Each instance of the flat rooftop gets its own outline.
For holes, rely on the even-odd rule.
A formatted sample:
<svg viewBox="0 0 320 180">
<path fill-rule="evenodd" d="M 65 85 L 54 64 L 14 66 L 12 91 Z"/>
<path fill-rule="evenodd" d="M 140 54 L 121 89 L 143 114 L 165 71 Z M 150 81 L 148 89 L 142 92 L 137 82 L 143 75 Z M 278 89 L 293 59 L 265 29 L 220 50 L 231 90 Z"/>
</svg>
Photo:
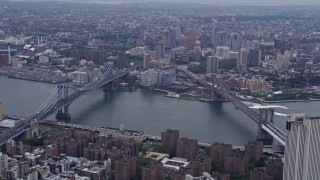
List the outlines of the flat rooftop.
<svg viewBox="0 0 320 180">
<path fill-rule="evenodd" d="M 147 152 L 146 157 L 154 159 L 154 160 L 159 161 L 165 158 L 168 158 L 169 156 L 169 154 L 162 153 L 152 152 Z"/>
<path fill-rule="evenodd" d="M 171 168 L 177 170 L 181 169 L 179 168 L 181 167 L 185 167 L 189 166 L 190 163 L 186 160 L 188 159 L 179 158 L 167 159 L 169 158 L 164 158 L 161 162 L 165 168 Z"/>
<path fill-rule="evenodd" d="M 15 120 L 9 119 L 5 119 L 1 121 L 0 122 L 0 127 L 7 128 L 12 128 L 17 121 Z"/>
</svg>

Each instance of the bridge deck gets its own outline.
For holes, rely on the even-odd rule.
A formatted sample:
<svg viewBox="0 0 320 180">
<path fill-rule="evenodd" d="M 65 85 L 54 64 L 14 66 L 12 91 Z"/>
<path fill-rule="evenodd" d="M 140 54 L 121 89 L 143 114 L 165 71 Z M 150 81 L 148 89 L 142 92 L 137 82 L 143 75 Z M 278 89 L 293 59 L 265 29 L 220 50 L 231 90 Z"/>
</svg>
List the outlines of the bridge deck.
<svg viewBox="0 0 320 180">
<path fill-rule="evenodd" d="M 285 141 L 285 134 L 280 130 L 272 124 L 269 122 L 265 122 L 265 121 L 261 116 L 251 109 L 241 101 L 234 96 L 230 94 L 227 90 L 223 88 L 221 80 L 217 79 L 215 82 L 217 83 L 214 85 L 202 79 L 198 76 L 184 68 L 180 67 L 178 67 L 178 71 L 179 70 L 186 74 L 191 78 L 195 80 L 198 83 L 206 88 L 215 92 L 232 103 L 240 110 L 244 113 L 252 120 L 256 123 L 259 124 L 261 121 L 268 133 L 276 139 L 282 144 L 284 145 Z"/>
<path fill-rule="evenodd" d="M 120 78 L 128 74 L 130 72 L 126 71 L 122 71 L 124 72 L 118 72 L 114 74 L 110 75 L 104 75 L 104 79 L 100 79 L 98 80 L 99 82 L 95 84 L 92 89 L 78 90 L 69 95 L 63 99 L 60 98 L 62 93 L 64 92 L 60 92 L 60 94 L 52 100 L 39 110 L 24 120 L 19 121 L 14 127 L 8 130 L 1 134 L 0 135 L 0 146 L 4 145 L 8 140 L 13 139 L 17 137 L 23 133 L 29 127 L 31 123 L 35 123 L 44 119 L 55 112 L 67 105 L 69 105 L 75 100 L 80 97 L 87 92 L 93 89 L 101 87 L 110 82 Z M 110 72 L 105 72 L 108 73 Z"/>
</svg>

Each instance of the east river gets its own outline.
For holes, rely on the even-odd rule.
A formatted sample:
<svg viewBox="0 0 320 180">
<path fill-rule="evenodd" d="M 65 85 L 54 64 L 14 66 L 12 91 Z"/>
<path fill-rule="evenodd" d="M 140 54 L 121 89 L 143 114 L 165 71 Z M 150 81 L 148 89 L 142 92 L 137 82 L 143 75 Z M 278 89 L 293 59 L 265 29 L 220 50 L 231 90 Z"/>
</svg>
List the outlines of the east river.
<svg viewBox="0 0 320 180">
<path fill-rule="evenodd" d="M 200 141 L 205 142 L 223 142 L 238 145 L 243 144 L 251 139 L 255 139 L 257 130 L 256 125 L 247 116 L 237 109 L 230 103 L 218 103 L 191 101 L 164 97 L 165 93 L 148 90 L 139 90 L 132 92 L 123 92 L 105 93 L 100 89 L 96 89 L 81 97 L 71 104 L 70 108 L 70 112 L 72 116 L 71 123 L 101 127 L 101 126 L 118 127 L 122 124 L 128 129 L 145 131 L 148 134 L 159 136 L 161 132 L 168 128 L 180 130 L 180 136 L 187 136 L 191 138 L 196 138 Z M 0 77 L 0 100 L 3 104 L 5 114 L 21 116 L 27 116 L 32 114 L 44 102 L 56 85 L 22 80 L 12 79 L 4 77 Z M 304 111 L 311 116 L 320 115 L 320 102 L 297 102 L 293 103 L 279 103 L 278 105 L 286 106 L 289 109 L 276 109 L 276 111 L 285 114 Z M 285 125 L 286 117 L 275 116 L 276 125 L 283 130 Z M 55 119 L 53 115 L 47 119 Z"/>
</svg>

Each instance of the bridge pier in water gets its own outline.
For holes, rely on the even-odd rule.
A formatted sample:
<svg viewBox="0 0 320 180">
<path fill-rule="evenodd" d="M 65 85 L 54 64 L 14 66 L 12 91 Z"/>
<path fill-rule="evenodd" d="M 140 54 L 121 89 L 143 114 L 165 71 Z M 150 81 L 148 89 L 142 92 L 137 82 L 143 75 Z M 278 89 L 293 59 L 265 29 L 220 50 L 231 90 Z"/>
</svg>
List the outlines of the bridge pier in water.
<svg viewBox="0 0 320 180">
<path fill-rule="evenodd" d="M 103 91 L 106 92 L 112 92 L 117 90 L 119 88 L 117 86 L 114 82 L 113 80 L 112 82 L 108 83 L 103 86 Z"/>
<path fill-rule="evenodd" d="M 61 120 L 70 120 L 71 118 L 71 114 L 69 112 L 69 105 L 67 105 L 62 108 L 64 109 L 60 109 L 56 115 L 56 119 Z"/>
<path fill-rule="evenodd" d="M 262 125 L 268 123 L 266 122 L 271 122 L 269 123 L 274 124 L 274 109 L 272 108 L 261 108 L 263 109 L 259 109 L 260 115 L 262 120 L 259 122 L 258 127 L 258 135 L 257 139 L 258 141 L 262 141 L 265 144 L 272 144 L 273 140 L 273 138 L 268 132 L 263 129 L 262 130 Z"/>
<path fill-rule="evenodd" d="M 214 91 L 211 91 L 211 99 L 212 97 L 213 101 L 218 102 L 224 102 L 225 100 L 223 97 Z"/>
</svg>

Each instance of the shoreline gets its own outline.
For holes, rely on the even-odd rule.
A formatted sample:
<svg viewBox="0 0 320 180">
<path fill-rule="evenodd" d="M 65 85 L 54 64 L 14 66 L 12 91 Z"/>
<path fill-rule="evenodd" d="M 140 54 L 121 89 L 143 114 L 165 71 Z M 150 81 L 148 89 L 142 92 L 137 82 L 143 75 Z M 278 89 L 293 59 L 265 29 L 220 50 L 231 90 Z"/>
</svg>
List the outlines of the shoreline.
<svg viewBox="0 0 320 180">
<path fill-rule="evenodd" d="M 161 92 L 172 93 L 172 92 L 165 90 L 154 88 L 153 90 Z"/>
<path fill-rule="evenodd" d="M 259 100 L 261 100 L 265 103 L 280 103 L 295 102 L 307 102 L 320 101 L 320 99 L 315 99 L 301 100 L 284 100 L 270 101 L 265 100 L 261 99 Z"/>
<path fill-rule="evenodd" d="M 57 84 L 62 83 L 71 82 L 70 80 L 60 81 L 53 82 L 53 81 L 40 80 L 27 78 L 22 77 L 10 76 L 3 76 L 11 79 L 16 79 L 29 81 L 38 82 L 50 84 Z"/>
<path fill-rule="evenodd" d="M 57 84 L 62 83 L 71 82 L 73 81 L 62 81 L 56 82 L 48 81 L 33 79 L 26 78 L 13 76 L 9 76 L 4 74 L 0 74 L 0 77 L 4 77 L 12 79 L 17 79 L 21 80 L 37 82 L 49 84 Z M 262 99 L 257 99 L 265 103 L 279 103 L 296 102 L 307 102 L 320 101 L 320 99 L 316 99 L 298 100 L 281 100 L 269 101 Z M 185 100 L 195 101 L 204 102 L 213 102 L 215 101 L 198 100 L 185 98 L 169 96 L 165 95 L 165 97 L 174 98 Z M 165 93 L 173 93 L 171 92 L 166 90 L 154 88 L 155 89 L 150 89 L 152 90 Z"/>
</svg>

